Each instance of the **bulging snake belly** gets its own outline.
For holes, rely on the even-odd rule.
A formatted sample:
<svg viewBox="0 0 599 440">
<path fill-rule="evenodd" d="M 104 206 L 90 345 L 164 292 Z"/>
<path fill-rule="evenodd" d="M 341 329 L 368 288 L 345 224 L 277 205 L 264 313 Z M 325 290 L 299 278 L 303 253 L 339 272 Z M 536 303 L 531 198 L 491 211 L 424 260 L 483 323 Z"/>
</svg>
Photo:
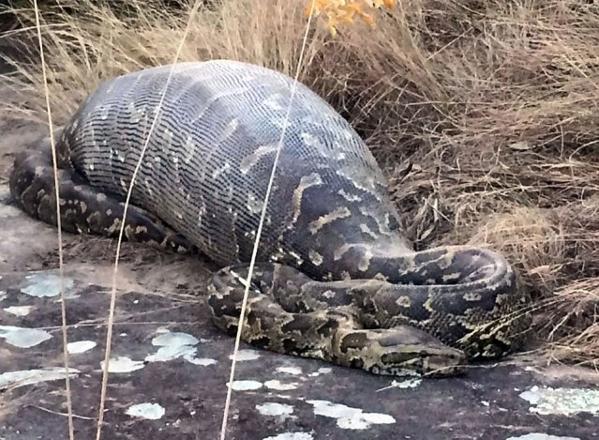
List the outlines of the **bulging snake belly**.
<svg viewBox="0 0 599 440">
<path fill-rule="evenodd" d="M 387 183 L 371 152 L 346 120 L 316 94 L 300 83 L 293 101 L 266 215 L 242 333 L 245 342 L 276 352 L 319 359 L 376 373 L 393 375 L 411 372 L 442 376 L 460 373 L 469 360 L 499 358 L 518 346 L 531 319 L 522 311 L 529 299 L 518 286 L 515 272 L 501 255 L 484 248 L 457 245 L 416 252 L 403 234 L 400 220 L 387 192 Z M 175 250 L 198 250 L 221 266 L 209 285 L 208 303 L 215 325 L 230 334 L 237 330 L 248 267 L 274 158 L 290 102 L 293 79 L 275 71 L 242 62 L 217 60 L 176 64 L 162 103 L 159 107 L 171 66 L 161 66 L 123 75 L 102 83 L 82 104 L 58 136 L 61 219 L 65 231 L 117 237 L 130 179 L 146 141 L 147 149 L 136 180 L 126 222 L 125 237 L 130 240 L 153 243 Z M 56 225 L 53 176 L 48 140 L 17 156 L 10 178 L 10 189 L 19 206 L 33 217 Z M 159 120 L 150 135 L 150 129 L 157 111 Z"/>
</svg>

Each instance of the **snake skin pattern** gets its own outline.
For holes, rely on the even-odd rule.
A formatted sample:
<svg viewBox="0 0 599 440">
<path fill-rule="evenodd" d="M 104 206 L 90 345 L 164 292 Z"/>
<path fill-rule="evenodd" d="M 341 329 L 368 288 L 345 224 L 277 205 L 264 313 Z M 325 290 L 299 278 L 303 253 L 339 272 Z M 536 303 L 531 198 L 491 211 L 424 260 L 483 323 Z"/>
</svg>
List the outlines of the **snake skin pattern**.
<svg viewBox="0 0 599 440">
<path fill-rule="evenodd" d="M 499 358 L 518 346 L 531 319 L 521 309 L 529 299 L 519 288 L 515 273 L 503 257 L 485 248 L 453 246 L 415 252 L 405 236 L 397 213 L 387 193 L 387 182 L 370 151 L 348 122 L 313 91 L 299 83 L 291 110 L 265 221 L 242 334 L 245 342 L 276 352 L 313 358 L 389 376 L 413 372 L 441 376 L 460 373 L 469 360 Z M 215 273 L 209 288 L 208 303 L 215 325 L 230 334 L 236 333 L 248 268 L 269 177 L 290 100 L 293 79 L 267 68 L 235 61 L 215 60 L 175 65 L 162 105 L 158 108 L 171 66 L 161 66 L 123 75 L 103 83 L 84 101 L 58 137 L 57 148 L 60 172 L 61 216 L 64 229 L 71 232 L 117 237 L 123 211 L 123 200 L 144 144 L 148 147 L 135 184 L 126 225 L 126 238 L 177 250 L 198 250 L 224 268 Z M 45 222 L 56 224 L 50 149 L 46 140 L 36 149 L 18 154 L 10 179 L 11 193 L 24 211 Z M 148 134 L 157 111 L 160 117 L 149 139 Z"/>
</svg>

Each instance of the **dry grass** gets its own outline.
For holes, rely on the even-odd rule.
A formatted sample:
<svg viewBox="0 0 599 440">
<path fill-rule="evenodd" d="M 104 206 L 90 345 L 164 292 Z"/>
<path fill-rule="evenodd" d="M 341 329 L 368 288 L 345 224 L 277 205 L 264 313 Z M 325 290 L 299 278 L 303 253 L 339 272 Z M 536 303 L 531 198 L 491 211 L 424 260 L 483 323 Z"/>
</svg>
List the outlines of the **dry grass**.
<svg viewBox="0 0 599 440">
<path fill-rule="evenodd" d="M 487 243 L 503 251 L 521 272 L 523 281 L 540 303 L 535 320 L 544 353 L 550 358 L 593 365 L 599 357 L 599 6 L 576 0 L 463 0 L 459 1 L 403 0 L 394 12 L 378 17 L 376 30 L 360 25 L 342 29 L 335 40 L 320 28 L 311 34 L 301 78 L 345 115 L 366 139 L 391 179 L 393 197 L 406 221 L 408 233 L 419 248 L 444 243 Z M 45 41 L 51 72 L 54 113 L 63 123 L 78 103 L 101 79 L 142 67 L 170 62 L 187 20 L 185 11 L 169 14 L 155 1 L 129 1 L 133 6 L 127 18 L 87 1 L 77 1 L 80 12 L 75 16 L 45 5 Z M 233 58 L 262 64 L 291 74 L 295 68 L 304 25 L 303 1 L 275 0 L 222 0 L 210 8 L 200 9 L 181 59 Z M 20 91 L 20 102 L 6 105 L 5 111 L 19 112 L 19 117 L 44 118 L 44 105 L 39 65 L 34 56 L 31 63 L 20 59 L 17 73 L 9 79 Z M 30 9 L 15 11 L 22 22 L 21 29 L 5 35 L 26 42 L 33 34 Z"/>
</svg>

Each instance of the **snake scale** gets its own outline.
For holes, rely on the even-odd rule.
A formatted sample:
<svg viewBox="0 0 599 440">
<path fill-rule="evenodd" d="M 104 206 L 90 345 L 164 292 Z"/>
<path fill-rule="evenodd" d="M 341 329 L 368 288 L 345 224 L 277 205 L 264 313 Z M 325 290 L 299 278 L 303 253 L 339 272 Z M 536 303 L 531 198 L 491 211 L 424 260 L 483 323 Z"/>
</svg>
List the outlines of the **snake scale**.
<svg viewBox="0 0 599 440">
<path fill-rule="evenodd" d="M 383 375 L 420 374 L 443 376 L 461 373 L 470 360 L 499 358 L 519 347 L 531 319 L 519 310 L 529 301 L 518 285 L 516 274 L 502 255 L 488 249 L 468 246 L 441 247 L 416 252 L 405 236 L 397 211 L 387 192 L 387 182 L 373 155 L 349 123 L 310 88 L 299 82 L 291 107 L 251 283 L 242 339 L 252 345 L 280 353 L 318 359 Z M 124 234 L 128 240 L 154 243 L 174 250 L 197 250 L 221 266 L 210 282 L 207 301 L 214 324 L 229 334 L 236 333 L 248 269 L 267 185 L 290 102 L 293 80 L 284 74 L 259 66 L 230 60 L 178 63 L 169 77 L 170 65 L 149 68 L 108 79 L 87 97 L 57 137 L 62 225 L 66 231 L 118 237 L 125 196 L 135 167 L 146 141 L 148 146 L 133 191 Z M 51 224 L 56 224 L 51 152 L 47 139 L 16 157 L 10 179 L 11 192 L 18 205 L 29 214 Z M 152 134 L 148 137 L 156 111 L 160 113 Z"/>
</svg>

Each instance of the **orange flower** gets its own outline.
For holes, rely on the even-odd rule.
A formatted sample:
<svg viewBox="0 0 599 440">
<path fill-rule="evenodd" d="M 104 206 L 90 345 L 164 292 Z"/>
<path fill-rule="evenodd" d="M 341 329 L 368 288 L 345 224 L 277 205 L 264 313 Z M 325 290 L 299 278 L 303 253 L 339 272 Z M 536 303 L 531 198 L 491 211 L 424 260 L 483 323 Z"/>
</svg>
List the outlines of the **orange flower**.
<svg viewBox="0 0 599 440">
<path fill-rule="evenodd" d="M 397 4 L 397 0 L 368 0 L 372 7 L 379 8 L 383 8 L 390 9 L 394 8 Z"/>
<path fill-rule="evenodd" d="M 354 0 L 342 8 L 351 18 L 352 22 L 354 17 L 356 15 L 363 19 L 366 23 L 370 25 L 374 25 L 374 19 L 372 15 L 364 11 L 364 3 L 358 0 Z"/>
<path fill-rule="evenodd" d="M 305 10 L 306 17 L 311 13 L 315 16 L 324 15 L 327 27 L 334 37 L 337 33 L 337 29 L 340 24 L 353 23 L 356 17 L 359 18 L 370 26 L 374 26 L 374 16 L 367 11 L 373 9 L 385 8 L 390 9 L 396 6 L 398 0 L 308 0 Z"/>
</svg>

